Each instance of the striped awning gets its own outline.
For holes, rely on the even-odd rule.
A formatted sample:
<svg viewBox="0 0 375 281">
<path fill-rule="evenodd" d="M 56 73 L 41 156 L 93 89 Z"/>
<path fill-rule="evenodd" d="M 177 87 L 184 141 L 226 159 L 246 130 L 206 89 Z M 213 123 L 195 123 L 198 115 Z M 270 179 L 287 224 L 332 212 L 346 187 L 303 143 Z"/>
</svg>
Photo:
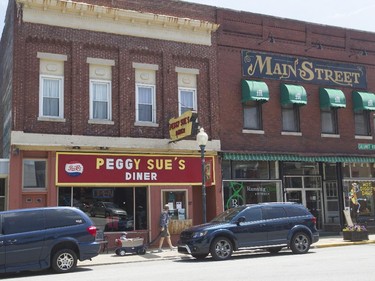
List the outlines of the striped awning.
<svg viewBox="0 0 375 281">
<path fill-rule="evenodd" d="M 345 162 L 350 163 L 375 163 L 375 157 L 355 156 L 308 156 L 293 154 L 256 154 L 234 153 L 230 153 L 224 152 L 221 153 L 223 160 L 248 161 L 274 161 L 307 162 L 317 162 L 338 163 L 336 162 L 343 163 Z"/>
</svg>

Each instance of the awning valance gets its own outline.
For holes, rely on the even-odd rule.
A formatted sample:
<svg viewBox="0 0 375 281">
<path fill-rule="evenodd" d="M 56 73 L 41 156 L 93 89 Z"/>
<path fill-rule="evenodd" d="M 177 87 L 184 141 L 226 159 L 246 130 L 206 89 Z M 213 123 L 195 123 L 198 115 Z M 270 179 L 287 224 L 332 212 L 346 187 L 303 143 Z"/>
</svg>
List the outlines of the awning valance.
<svg viewBox="0 0 375 281">
<path fill-rule="evenodd" d="M 297 85 L 295 85 L 281 84 L 281 104 L 285 105 L 288 104 L 306 105 L 307 103 L 307 95 L 306 91 L 303 86 Z"/>
<path fill-rule="evenodd" d="M 303 162 L 317 162 L 338 163 L 336 162 L 343 163 L 375 163 L 375 157 L 350 156 L 307 156 L 292 154 L 256 154 L 234 153 L 229 153 L 225 152 L 221 153 L 223 160 L 246 161 L 280 161 Z"/>
<path fill-rule="evenodd" d="M 241 82 L 242 86 L 242 102 L 252 101 L 267 102 L 269 99 L 269 90 L 267 85 L 265 82 L 244 80 L 244 78 Z"/>
<path fill-rule="evenodd" d="M 352 96 L 353 98 L 354 111 L 365 110 L 375 110 L 375 95 L 374 93 L 366 92 L 362 92 L 354 91 Z"/>
<path fill-rule="evenodd" d="M 339 108 L 345 108 L 346 106 L 346 99 L 344 93 L 340 90 L 336 89 L 320 88 L 319 92 L 320 94 L 320 107 L 323 108 L 328 108 L 332 107 Z"/>
</svg>

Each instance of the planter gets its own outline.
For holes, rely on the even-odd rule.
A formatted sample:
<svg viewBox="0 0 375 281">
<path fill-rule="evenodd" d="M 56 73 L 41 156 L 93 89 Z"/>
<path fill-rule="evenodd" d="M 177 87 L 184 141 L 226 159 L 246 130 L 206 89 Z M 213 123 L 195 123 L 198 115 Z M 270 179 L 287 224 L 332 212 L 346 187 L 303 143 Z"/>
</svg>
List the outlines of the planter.
<svg viewBox="0 0 375 281">
<path fill-rule="evenodd" d="M 343 231 L 343 240 L 356 241 L 358 241 L 369 240 L 368 235 L 368 231 Z"/>
</svg>

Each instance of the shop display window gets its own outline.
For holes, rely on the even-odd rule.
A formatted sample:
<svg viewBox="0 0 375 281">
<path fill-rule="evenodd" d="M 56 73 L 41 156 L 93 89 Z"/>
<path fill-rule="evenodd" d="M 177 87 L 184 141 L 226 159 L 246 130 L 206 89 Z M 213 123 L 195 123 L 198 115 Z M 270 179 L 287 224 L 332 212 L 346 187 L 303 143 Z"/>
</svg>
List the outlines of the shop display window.
<svg viewBox="0 0 375 281">
<path fill-rule="evenodd" d="M 363 224 L 374 224 L 375 214 L 374 206 L 375 200 L 375 182 L 371 181 L 344 181 L 344 189 L 345 207 L 350 209 L 350 214 L 352 219 L 354 223 Z"/>
<path fill-rule="evenodd" d="M 90 187 L 59 187 L 59 206 L 71 206 L 79 208 L 89 215 L 99 229 L 108 232 L 145 230 L 148 229 L 147 202 L 147 187 L 128 187 L 124 188 Z"/>
<path fill-rule="evenodd" d="M 186 190 L 169 190 L 167 191 L 162 191 L 162 198 L 163 206 L 167 204 L 169 205 L 169 212 L 172 220 L 183 220 L 187 219 L 187 194 Z"/>
<path fill-rule="evenodd" d="M 0 179 L 0 211 L 6 210 L 5 209 L 5 179 Z"/>
<path fill-rule="evenodd" d="M 227 209 L 246 204 L 253 204 L 267 202 L 273 202 L 282 201 L 281 181 L 270 182 L 266 182 L 234 181 L 224 181 L 224 208 Z"/>
<path fill-rule="evenodd" d="M 26 189 L 46 189 L 46 160 L 45 160 L 24 159 L 23 162 L 23 188 Z"/>
</svg>

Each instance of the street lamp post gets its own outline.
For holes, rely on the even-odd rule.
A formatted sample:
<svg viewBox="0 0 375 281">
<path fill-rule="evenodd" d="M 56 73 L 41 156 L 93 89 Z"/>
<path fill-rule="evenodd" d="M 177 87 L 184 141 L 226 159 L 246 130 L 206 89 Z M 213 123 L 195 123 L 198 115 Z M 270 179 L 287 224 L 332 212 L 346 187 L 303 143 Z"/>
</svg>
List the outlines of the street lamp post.
<svg viewBox="0 0 375 281">
<path fill-rule="evenodd" d="M 199 145 L 201 154 L 201 162 L 202 182 L 202 203 L 203 223 L 206 223 L 206 199 L 205 172 L 205 160 L 204 156 L 205 152 L 205 148 L 208 140 L 208 136 L 205 132 L 203 128 L 200 128 L 200 130 L 196 137 L 198 145 Z"/>
</svg>

